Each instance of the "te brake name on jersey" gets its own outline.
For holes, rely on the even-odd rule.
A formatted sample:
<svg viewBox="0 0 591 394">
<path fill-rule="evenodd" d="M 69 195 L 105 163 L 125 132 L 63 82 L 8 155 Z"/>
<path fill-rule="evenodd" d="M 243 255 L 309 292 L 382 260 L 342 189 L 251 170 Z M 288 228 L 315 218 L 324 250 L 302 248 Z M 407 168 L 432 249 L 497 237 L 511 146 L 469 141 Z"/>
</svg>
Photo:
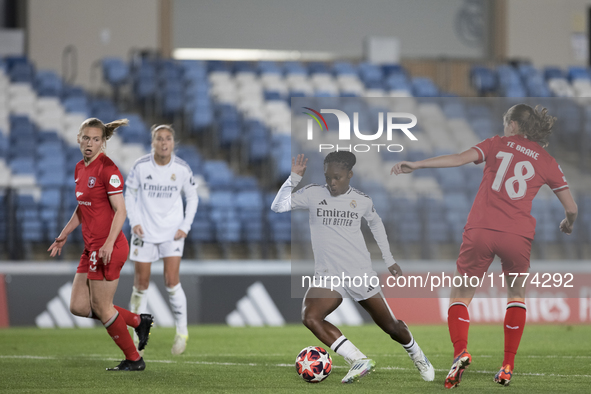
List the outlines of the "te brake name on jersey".
<svg viewBox="0 0 591 394">
<path fill-rule="evenodd" d="M 539 153 L 533 150 L 523 147 L 516 143 L 508 140 L 507 145 L 508 146 L 534 159 L 535 160 L 537 160 L 539 156 Z"/>
</svg>

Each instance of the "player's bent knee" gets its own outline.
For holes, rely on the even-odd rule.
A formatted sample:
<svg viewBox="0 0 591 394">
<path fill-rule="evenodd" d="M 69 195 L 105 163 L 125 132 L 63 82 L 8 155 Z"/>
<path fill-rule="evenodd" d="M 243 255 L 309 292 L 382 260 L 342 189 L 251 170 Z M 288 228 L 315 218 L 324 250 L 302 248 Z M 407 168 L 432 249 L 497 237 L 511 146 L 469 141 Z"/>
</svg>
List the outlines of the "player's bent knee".
<svg viewBox="0 0 591 394">
<path fill-rule="evenodd" d="M 83 317 L 88 317 L 90 314 L 90 308 L 87 304 L 87 306 L 77 305 L 72 305 L 71 303 L 70 307 L 70 311 L 73 315 Z"/>
<path fill-rule="evenodd" d="M 312 330 L 313 329 L 318 326 L 322 323 L 323 319 L 317 316 L 308 315 L 304 313 L 302 316 L 302 322 L 307 328 Z"/>
</svg>

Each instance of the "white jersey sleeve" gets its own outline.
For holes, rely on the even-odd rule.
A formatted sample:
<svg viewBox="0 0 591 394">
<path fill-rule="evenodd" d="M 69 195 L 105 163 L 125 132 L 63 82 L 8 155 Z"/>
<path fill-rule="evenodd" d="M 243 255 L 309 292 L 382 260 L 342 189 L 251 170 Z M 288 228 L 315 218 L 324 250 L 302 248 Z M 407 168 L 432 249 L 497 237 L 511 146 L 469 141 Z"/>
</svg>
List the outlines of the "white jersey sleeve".
<svg viewBox="0 0 591 394">
<path fill-rule="evenodd" d="M 141 225 L 141 218 L 137 211 L 137 206 L 138 190 L 141 186 L 139 180 L 141 179 L 139 163 L 148 161 L 145 155 L 135 162 L 125 182 L 126 189 L 124 194 L 127 214 L 132 230 L 137 225 Z"/>
<path fill-rule="evenodd" d="M 382 221 L 380 217 L 375 210 L 372 201 L 371 207 L 367 209 L 363 216 L 367 221 L 369 227 L 373 235 L 376 242 L 382 253 L 382 256 L 385 262 L 387 267 L 389 267 L 396 263 L 396 262 L 392 255 L 386 233 L 385 228 Z"/>
<path fill-rule="evenodd" d="M 283 184 L 272 203 L 271 208 L 273 211 L 278 213 L 285 212 L 292 210 L 303 209 L 308 209 L 308 196 L 306 192 L 306 188 L 303 188 L 292 194 L 294 188 L 296 187 L 302 179 L 302 176 L 292 172 L 289 178 Z"/>
<path fill-rule="evenodd" d="M 195 216 L 198 206 L 198 201 L 197 186 L 194 180 L 192 171 L 190 169 L 186 178 L 184 184 L 183 182 L 182 190 L 185 196 L 186 203 L 184 219 L 179 229 L 183 231 L 186 234 L 188 234 Z"/>
</svg>

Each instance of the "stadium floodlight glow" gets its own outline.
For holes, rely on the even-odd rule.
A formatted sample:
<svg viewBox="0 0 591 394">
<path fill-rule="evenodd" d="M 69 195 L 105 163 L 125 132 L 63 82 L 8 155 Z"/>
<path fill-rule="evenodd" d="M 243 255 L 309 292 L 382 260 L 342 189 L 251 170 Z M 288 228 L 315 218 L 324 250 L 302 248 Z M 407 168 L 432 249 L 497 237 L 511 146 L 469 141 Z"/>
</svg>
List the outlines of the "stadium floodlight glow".
<svg viewBox="0 0 591 394">
<path fill-rule="evenodd" d="M 328 61 L 336 59 L 336 55 L 328 52 L 310 51 L 290 51 L 274 50 L 252 49 L 237 49 L 215 48 L 178 48 L 173 51 L 173 58 L 180 60 L 212 60 L 235 61 L 254 61 L 259 60 L 282 61 Z"/>
</svg>

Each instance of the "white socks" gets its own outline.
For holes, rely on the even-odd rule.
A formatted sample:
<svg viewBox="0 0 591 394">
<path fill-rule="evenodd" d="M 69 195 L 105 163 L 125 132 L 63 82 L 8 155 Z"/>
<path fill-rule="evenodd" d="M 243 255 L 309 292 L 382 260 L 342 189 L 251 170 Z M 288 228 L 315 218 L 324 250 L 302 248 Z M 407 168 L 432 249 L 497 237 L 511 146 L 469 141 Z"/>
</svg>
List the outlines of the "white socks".
<svg viewBox="0 0 591 394">
<path fill-rule="evenodd" d="M 412 359 L 416 358 L 419 354 L 420 354 L 421 350 L 419 346 L 415 341 L 414 338 L 411 333 L 411 341 L 407 344 L 406 345 L 402 345 Z"/>
<path fill-rule="evenodd" d="M 177 334 L 182 335 L 188 335 L 187 320 L 187 303 L 186 296 L 182 288 L 181 283 L 178 283 L 177 285 L 171 288 L 166 288 L 169 295 L 169 301 L 175 320 Z M 130 302 L 130 312 L 139 314 L 147 312 L 148 293 L 147 289 L 143 291 L 138 290 L 134 285 Z"/>
<path fill-rule="evenodd" d="M 169 300 L 175 320 L 177 334 L 182 335 L 188 335 L 187 320 L 187 301 L 186 296 L 180 282 L 177 285 L 171 288 L 166 288 L 169 294 Z"/>
<path fill-rule="evenodd" d="M 334 352 L 344 357 L 348 364 L 352 364 L 354 361 L 365 358 L 367 357 L 353 344 L 344 336 L 342 334 L 330 347 Z"/>
<path fill-rule="evenodd" d="M 142 291 L 143 290 L 138 290 L 134 285 L 133 288 L 132 293 L 130 301 L 130 312 L 137 314 L 143 313 L 147 313 L 147 304 L 148 300 L 147 295 L 147 289 Z"/>
</svg>

